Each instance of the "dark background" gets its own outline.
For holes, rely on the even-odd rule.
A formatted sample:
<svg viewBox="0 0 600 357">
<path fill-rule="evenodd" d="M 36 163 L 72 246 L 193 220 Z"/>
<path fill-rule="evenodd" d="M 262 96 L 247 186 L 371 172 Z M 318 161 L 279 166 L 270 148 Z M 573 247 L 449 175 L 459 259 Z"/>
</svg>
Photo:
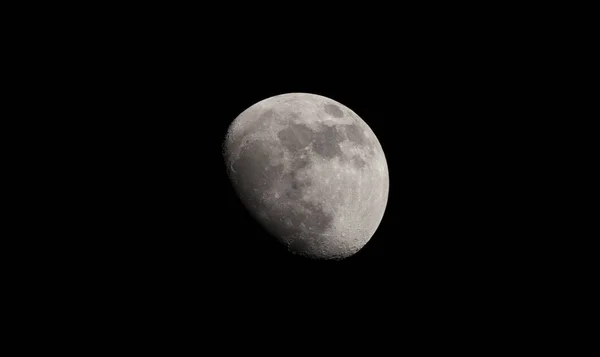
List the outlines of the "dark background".
<svg viewBox="0 0 600 357">
<path fill-rule="evenodd" d="M 83 281 L 106 284 L 108 292 L 130 292 L 134 297 L 154 296 L 166 299 L 207 299 L 216 304 L 221 299 L 279 296 L 266 301 L 285 305 L 288 297 L 301 295 L 303 302 L 330 304 L 317 298 L 326 291 L 373 300 L 373 307 L 398 292 L 416 304 L 449 304 L 478 297 L 504 294 L 498 287 L 511 281 L 526 284 L 527 278 L 514 279 L 536 247 L 520 224 L 528 219 L 532 199 L 526 189 L 535 185 L 523 174 L 536 160 L 519 149 L 531 134 L 530 112 L 521 105 L 531 99 L 536 60 L 526 54 L 534 42 L 524 35 L 511 36 L 490 17 L 477 17 L 465 22 L 444 15 L 443 11 L 427 12 L 415 18 L 403 12 L 398 19 L 360 14 L 346 26 L 326 26 L 332 22 L 311 13 L 312 26 L 281 15 L 262 22 L 231 18 L 212 24 L 210 10 L 199 16 L 144 16 L 139 13 L 118 14 L 74 35 L 72 26 L 65 31 L 70 37 L 54 36 L 54 44 L 43 54 L 68 70 L 69 80 L 53 67 L 56 79 L 70 90 L 65 97 L 76 120 L 65 128 L 84 150 L 68 149 L 77 156 L 77 170 L 69 182 L 79 188 L 73 219 L 75 236 L 83 237 L 64 245 L 65 252 L 78 261 Z M 253 220 L 237 199 L 226 175 L 221 146 L 229 124 L 245 109 L 266 97 L 289 92 L 307 92 L 331 97 L 352 109 L 374 130 L 385 152 L 391 177 L 387 210 L 375 235 L 359 254 L 340 262 L 312 261 L 290 255 Z"/>
<path fill-rule="evenodd" d="M 118 268 L 154 279 L 157 273 L 169 282 L 200 278 L 221 282 L 234 281 L 273 284 L 311 277 L 329 286 L 334 280 L 360 289 L 361 284 L 375 284 L 382 288 L 401 277 L 416 284 L 437 279 L 456 287 L 459 279 L 481 279 L 499 269 L 490 262 L 500 259 L 507 240 L 502 221 L 510 216 L 499 201 L 511 178 L 502 170 L 502 155 L 510 149 L 510 139 L 502 143 L 505 127 L 513 126 L 502 102 L 512 94 L 501 91 L 505 68 L 496 62 L 470 60 L 483 52 L 458 45 L 421 50 L 418 44 L 406 51 L 391 38 L 384 48 L 352 42 L 330 46 L 331 41 L 299 55 L 297 46 L 258 46 L 253 38 L 232 45 L 228 52 L 211 46 L 198 48 L 174 40 L 137 50 L 102 69 L 113 79 L 102 96 L 109 109 L 100 121 L 110 133 L 101 147 L 114 159 L 108 172 L 110 204 L 115 206 L 105 213 L 113 234 L 109 256 L 116 258 Z M 231 121 L 247 107 L 267 97 L 288 92 L 307 92 L 323 95 L 343 103 L 360 115 L 375 132 L 387 156 L 391 183 L 387 209 L 377 233 L 362 251 L 343 262 L 315 262 L 292 256 L 268 236 L 239 203 L 226 176 L 221 151 L 222 140 Z"/>
<path fill-rule="evenodd" d="M 35 199 L 22 198 L 22 204 L 46 219 L 29 219 L 20 226 L 25 258 L 10 267 L 11 272 L 30 271 L 31 278 L 20 279 L 23 286 L 35 288 L 29 297 L 31 311 L 53 311 L 48 323 L 66 321 L 64 311 L 71 312 L 74 329 L 93 335 L 81 326 L 92 324 L 102 331 L 98 338 L 111 334 L 135 341 L 133 335 L 200 339 L 199 349 L 216 337 L 228 339 L 217 347 L 246 346 L 238 336 L 247 336 L 262 348 L 283 341 L 286 350 L 324 340 L 351 347 L 368 340 L 370 353 L 388 339 L 396 347 L 415 336 L 422 346 L 446 347 L 459 340 L 467 345 L 485 335 L 502 339 L 515 333 L 527 340 L 534 329 L 528 322 L 553 320 L 543 296 L 531 293 L 546 280 L 551 287 L 561 268 L 551 271 L 551 262 L 568 265 L 560 254 L 551 254 L 549 247 L 561 247 L 566 238 L 554 240 L 540 229 L 556 226 L 539 208 L 555 199 L 544 175 L 532 175 L 542 160 L 555 156 L 536 140 L 561 141 L 561 137 L 543 132 L 552 123 L 539 108 L 554 108 L 540 88 L 553 83 L 553 68 L 544 68 L 545 57 L 533 55 L 543 36 L 539 27 L 523 30 L 537 14 L 507 17 L 497 10 L 479 9 L 475 16 L 451 3 L 446 9 L 424 3 L 421 12 L 401 7 L 382 9 L 357 8 L 350 12 L 317 10 L 304 2 L 289 5 L 293 8 L 269 7 L 258 16 L 229 2 L 220 11 L 197 4 L 190 9 L 144 6 L 80 11 L 76 17 L 64 9 L 65 21 L 40 13 L 50 24 L 32 30 L 31 41 L 20 41 L 24 67 L 20 85 L 38 96 L 25 96 L 21 124 L 44 139 L 33 155 L 46 165 L 22 162 L 37 169 L 27 182 Z M 290 92 L 309 92 L 333 98 L 352 109 L 374 130 L 384 150 L 389 168 L 390 186 L 387 209 L 378 230 L 359 254 L 340 262 L 318 262 L 292 256 L 257 224 L 238 200 L 227 177 L 221 147 L 228 125 L 246 108 L 267 97 Z M 338 330 L 345 336 L 329 338 Z M 41 231 L 30 235 L 30 226 Z M 484 327 L 493 325 L 498 334 Z"/>
<path fill-rule="evenodd" d="M 240 338 L 246 336 L 262 348 L 282 342 L 286 351 L 322 340 L 353 348 L 362 341 L 369 343 L 369 353 L 388 340 L 397 348 L 415 340 L 421 348 L 471 346 L 491 335 L 499 339 L 486 347 L 505 346 L 507 340 L 527 340 L 537 328 L 532 322 L 553 322 L 555 308 L 547 300 L 565 290 L 555 285 L 556 277 L 571 279 L 561 268 L 569 264 L 560 250 L 573 232 L 551 239 L 557 224 L 542 208 L 552 211 L 556 204 L 555 188 L 549 179 L 564 171 L 552 161 L 561 156 L 567 160 L 565 135 L 550 134 L 546 128 L 559 128 L 574 115 L 553 115 L 556 99 L 546 95 L 556 87 L 555 63 L 565 51 L 554 46 L 558 40 L 573 42 L 559 16 L 545 15 L 541 6 L 533 9 L 424 4 L 420 10 L 396 3 L 388 8 L 349 2 L 329 10 L 305 1 L 262 8 L 255 4 L 193 4 L 186 8 L 151 3 L 83 8 L 53 4 L 29 6 L 7 35 L 18 46 L 6 53 L 21 65 L 5 67 L 20 82 L 9 91 L 20 97 L 18 119 L 26 139 L 6 152 L 32 151 L 31 160 L 22 160 L 25 188 L 5 187 L 17 195 L 25 213 L 17 231 L 23 254 L 5 248 L 5 256 L 18 258 L 6 270 L 21 286 L 13 291 L 28 305 L 16 313 L 28 312 L 46 324 L 71 340 L 80 340 L 56 327 L 61 323 L 102 340 L 87 346 L 101 346 L 114 337 L 152 348 L 170 333 L 179 340 L 199 340 L 198 348 L 224 337 L 218 347 L 248 347 Z M 341 262 L 315 262 L 292 256 L 270 238 L 240 204 L 226 176 L 221 147 L 227 127 L 242 110 L 267 97 L 288 92 L 310 92 L 333 98 L 357 112 L 375 132 L 385 151 L 391 177 L 387 209 L 377 232 L 361 252 Z M 552 34 L 538 20 L 560 25 Z M 29 327 L 42 326 L 23 316 L 20 320 Z M 554 289 L 533 293 L 545 281 Z M 535 176 L 545 159 L 551 169 Z M 561 144 L 553 153 L 543 141 Z M 84 328 L 92 324 L 100 333 Z"/>
</svg>

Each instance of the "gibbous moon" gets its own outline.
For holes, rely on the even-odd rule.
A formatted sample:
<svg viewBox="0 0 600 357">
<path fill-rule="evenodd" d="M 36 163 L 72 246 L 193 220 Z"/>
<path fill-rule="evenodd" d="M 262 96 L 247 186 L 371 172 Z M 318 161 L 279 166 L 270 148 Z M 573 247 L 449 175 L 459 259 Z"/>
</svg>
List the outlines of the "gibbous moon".
<svg viewBox="0 0 600 357">
<path fill-rule="evenodd" d="M 386 159 L 379 141 L 368 125 L 353 111 L 339 102 L 320 95 L 304 93 L 288 93 L 267 98 L 247 108 L 231 124 L 223 144 L 223 153 L 228 175 L 239 198 L 256 220 L 291 252 L 315 259 L 344 259 L 358 252 L 371 238 L 380 224 L 387 204 L 389 188 L 389 177 Z"/>
</svg>

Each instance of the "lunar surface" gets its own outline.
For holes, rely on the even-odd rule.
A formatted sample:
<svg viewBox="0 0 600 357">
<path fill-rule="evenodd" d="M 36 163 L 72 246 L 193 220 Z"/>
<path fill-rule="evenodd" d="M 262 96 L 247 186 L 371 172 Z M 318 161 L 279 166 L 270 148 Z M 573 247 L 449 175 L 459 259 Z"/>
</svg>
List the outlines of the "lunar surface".
<svg viewBox="0 0 600 357">
<path fill-rule="evenodd" d="M 290 93 L 267 98 L 247 108 L 231 124 L 223 144 L 223 153 L 228 175 L 242 203 L 261 225 L 292 252 L 312 259 L 339 260 L 354 255 L 370 240 L 381 222 L 387 203 L 389 187 L 388 167 L 382 147 L 370 127 L 353 111 L 337 101 L 319 95 L 304 93 Z"/>
</svg>

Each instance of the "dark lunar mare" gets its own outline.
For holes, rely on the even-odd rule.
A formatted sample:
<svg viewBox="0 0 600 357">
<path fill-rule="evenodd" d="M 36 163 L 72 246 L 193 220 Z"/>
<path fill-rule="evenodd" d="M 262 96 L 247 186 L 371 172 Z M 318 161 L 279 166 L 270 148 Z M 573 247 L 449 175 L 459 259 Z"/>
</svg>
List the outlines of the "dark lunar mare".
<svg viewBox="0 0 600 357">
<path fill-rule="evenodd" d="M 311 144 L 312 138 L 312 130 L 303 124 L 296 124 L 294 123 L 283 129 L 278 133 L 278 137 L 282 145 L 286 148 L 293 154 L 294 154 L 299 150 L 306 147 Z"/>
<path fill-rule="evenodd" d="M 313 152 L 325 158 L 330 159 L 336 157 L 342 157 L 343 153 L 339 144 L 345 139 L 343 133 L 339 132 L 335 126 L 327 126 L 321 123 L 319 130 L 313 133 L 313 139 L 312 144 Z"/>
<path fill-rule="evenodd" d="M 334 117 L 339 118 L 343 117 L 344 114 L 342 110 L 337 106 L 333 104 L 326 104 L 324 107 L 325 112 L 330 115 Z"/>
<path fill-rule="evenodd" d="M 353 125 L 348 125 L 344 127 L 345 134 L 348 140 L 351 142 L 361 146 L 365 145 L 367 140 L 366 139 L 362 129 L 358 124 L 351 124 Z"/>
<path fill-rule="evenodd" d="M 346 137 L 350 142 L 355 144 L 359 146 L 367 152 L 370 157 L 372 157 L 375 155 L 376 143 L 372 140 L 367 137 L 359 124 L 351 124 L 353 125 L 344 126 L 344 133 Z M 366 167 L 366 162 L 358 156 L 353 156 L 352 161 L 353 165 L 358 169 Z"/>
</svg>

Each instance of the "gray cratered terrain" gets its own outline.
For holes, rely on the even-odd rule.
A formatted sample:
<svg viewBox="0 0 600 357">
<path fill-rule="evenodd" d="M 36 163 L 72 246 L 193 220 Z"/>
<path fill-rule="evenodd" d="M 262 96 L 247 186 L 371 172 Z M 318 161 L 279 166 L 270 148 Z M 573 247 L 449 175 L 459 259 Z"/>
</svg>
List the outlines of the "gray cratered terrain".
<svg viewBox="0 0 600 357">
<path fill-rule="evenodd" d="M 370 240 L 380 224 L 387 204 L 389 185 L 388 168 L 381 145 L 372 130 L 357 114 L 342 104 L 326 97 L 304 93 L 289 93 L 268 98 L 253 105 L 241 113 L 231 124 L 224 142 L 224 157 L 229 177 L 243 204 L 261 225 L 294 253 L 316 259 L 343 259 L 356 253 Z"/>
</svg>

